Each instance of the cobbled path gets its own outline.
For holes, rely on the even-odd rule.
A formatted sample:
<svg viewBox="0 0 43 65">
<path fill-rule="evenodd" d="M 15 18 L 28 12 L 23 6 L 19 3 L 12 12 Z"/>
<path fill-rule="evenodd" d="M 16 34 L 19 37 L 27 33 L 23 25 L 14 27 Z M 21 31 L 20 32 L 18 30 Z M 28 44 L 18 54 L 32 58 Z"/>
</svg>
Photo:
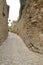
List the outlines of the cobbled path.
<svg viewBox="0 0 43 65">
<path fill-rule="evenodd" d="M 11 33 L 10 32 L 7 39 L 0 47 L 0 65 L 43 65 L 43 55 L 35 53 L 29 50 L 28 49 L 20 37 L 15 34 Z"/>
</svg>

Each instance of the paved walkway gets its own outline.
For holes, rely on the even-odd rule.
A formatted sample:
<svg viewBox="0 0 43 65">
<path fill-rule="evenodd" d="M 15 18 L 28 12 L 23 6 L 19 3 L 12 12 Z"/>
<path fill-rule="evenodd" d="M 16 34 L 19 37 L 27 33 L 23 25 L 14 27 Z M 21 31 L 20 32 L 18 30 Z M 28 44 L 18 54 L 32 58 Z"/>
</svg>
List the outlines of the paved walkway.
<svg viewBox="0 0 43 65">
<path fill-rule="evenodd" d="M 7 39 L 2 45 L 1 47 L 0 45 L 0 65 L 43 65 L 43 55 L 38 54 L 33 52 L 29 50 L 28 49 L 24 43 L 21 39 L 20 37 L 15 34 L 11 33 L 9 33 L 9 35 Z"/>
</svg>

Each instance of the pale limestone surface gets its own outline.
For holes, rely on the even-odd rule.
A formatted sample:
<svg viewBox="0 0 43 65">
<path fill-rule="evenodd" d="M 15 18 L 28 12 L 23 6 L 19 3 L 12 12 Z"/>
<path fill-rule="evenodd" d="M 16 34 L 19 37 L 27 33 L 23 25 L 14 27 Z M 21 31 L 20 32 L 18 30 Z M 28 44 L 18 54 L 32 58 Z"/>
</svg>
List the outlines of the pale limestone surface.
<svg viewBox="0 0 43 65">
<path fill-rule="evenodd" d="M 34 1 L 29 4 L 29 3 L 26 4 L 22 12 L 22 15 L 20 20 L 17 26 L 18 26 L 18 28 L 17 32 L 20 37 L 21 35 L 21 37 L 27 46 L 29 48 L 33 51 L 39 53 L 43 53 L 43 0 L 34 0 Z M 27 0 L 27 1 L 28 1 L 29 0 Z M 30 42 L 30 43 L 29 44 L 29 42 Z"/>
<path fill-rule="evenodd" d="M 3 42 L 6 38 L 8 34 L 8 7 L 6 3 L 6 0 L 0 0 L 0 43 Z M 0 45 L 1 45 L 2 44 L 0 44 Z"/>
<path fill-rule="evenodd" d="M 0 65 L 43 65 L 43 55 L 35 53 L 29 50 L 28 49 L 20 37 L 15 34 L 11 33 L 9 33 L 9 35 L 7 39 L 2 45 L 1 47 L 0 45 Z"/>
</svg>

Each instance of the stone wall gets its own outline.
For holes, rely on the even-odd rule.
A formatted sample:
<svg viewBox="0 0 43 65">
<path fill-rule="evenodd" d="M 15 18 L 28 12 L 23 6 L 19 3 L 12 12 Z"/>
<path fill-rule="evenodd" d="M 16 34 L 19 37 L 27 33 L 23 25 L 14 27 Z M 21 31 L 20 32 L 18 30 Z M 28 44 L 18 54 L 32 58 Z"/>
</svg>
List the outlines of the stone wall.
<svg viewBox="0 0 43 65">
<path fill-rule="evenodd" d="M 38 53 L 43 53 L 43 0 L 34 0 L 34 1 L 29 4 L 30 3 L 27 3 L 22 12 L 22 15 L 20 20 L 18 24 L 18 31 L 17 32 L 20 37 L 21 35 L 21 39 L 22 38 L 29 49 Z"/>
<path fill-rule="evenodd" d="M 8 34 L 8 7 L 6 3 L 6 0 L 0 0 L 0 46 L 2 42 L 7 38 Z"/>
<path fill-rule="evenodd" d="M 17 21 L 13 21 L 11 24 L 11 30 L 13 33 L 17 33 L 17 29 L 18 29 L 17 25 Z"/>
</svg>

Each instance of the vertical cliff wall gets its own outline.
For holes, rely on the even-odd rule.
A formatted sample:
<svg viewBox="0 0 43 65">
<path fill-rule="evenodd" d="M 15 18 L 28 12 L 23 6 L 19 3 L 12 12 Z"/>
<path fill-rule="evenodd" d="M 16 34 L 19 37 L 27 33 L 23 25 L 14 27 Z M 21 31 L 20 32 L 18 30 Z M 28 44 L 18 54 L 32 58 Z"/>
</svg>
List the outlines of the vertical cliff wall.
<svg viewBox="0 0 43 65">
<path fill-rule="evenodd" d="M 43 53 L 43 0 L 34 0 L 31 2 L 29 3 L 28 1 L 30 0 L 27 0 L 27 3 L 22 11 L 21 19 L 20 20 L 18 24 L 18 32 L 17 30 L 18 33 L 24 41 L 28 48 L 32 49 L 31 50 L 39 53 Z"/>
<path fill-rule="evenodd" d="M 0 46 L 2 41 L 3 42 L 6 38 L 8 35 L 8 7 L 6 3 L 6 0 L 0 0 Z"/>
</svg>

